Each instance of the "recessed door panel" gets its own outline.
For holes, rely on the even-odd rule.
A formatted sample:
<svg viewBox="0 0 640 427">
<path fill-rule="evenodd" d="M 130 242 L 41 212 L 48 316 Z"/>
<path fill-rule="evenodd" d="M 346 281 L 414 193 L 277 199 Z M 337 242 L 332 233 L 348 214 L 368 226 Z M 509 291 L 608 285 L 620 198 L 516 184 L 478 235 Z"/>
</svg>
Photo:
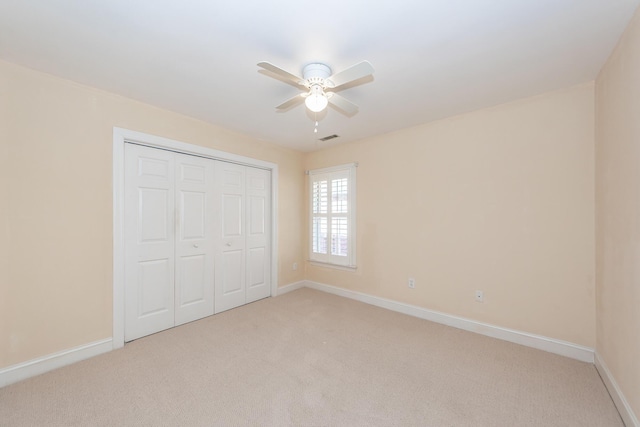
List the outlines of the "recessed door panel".
<svg viewBox="0 0 640 427">
<path fill-rule="evenodd" d="M 139 188 L 138 193 L 139 206 L 138 221 L 139 225 L 140 243 L 167 241 L 170 232 L 172 232 L 168 209 L 170 205 L 168 200 L 169 194 L 169 189 L 147 188 Z"/>
<path fill-rule="evenodd" d="M 264 234 L 265 230 L 265 220 L 266 216 L 265 207 L 265 197 L 259 196 L 248 196 L 248 205 L 249 229 L 248 233 L 252 236 Z"/>
<path fill-rule="evenodd" d="M 244 287 L 243 278 L 241 272 L 243 265 L 243 250 L 233 250 L 225 252 L 223 259 L 223 281 L 222 285 L 223 291 L 223 295 L 227 296 L 234 293 L 242 292 Z"/>
<path fill-rule="evenodd" d="M 236 249 L 232 249 L 219 253 L 218 260 L 216 267 L 216 288 L 215 309 L 216 313 L 240 306 L 246 303 L 245 297 L 246 291 L 245 281 L 244 256 L 245 256 L 243 247 Z"/>
<path fill-rule="evenodd" d="M 223 228 L 223 238 L 238 237 L 242 235 L 242 224 L 243 220 L 242 201 L 242 195 L 234 194 L 226 194 L 222 196 Z"/>
<path fill-rule="evenodd" d="M 183 183 L 196 183 L 205 184 L 206 182 L 207 169 L 206 165 L 182 164 L 180 166 L 180 178 Z"/>
<path fill-rule="evenodd" d="M 211 285 L 206 283 L 207 260 L 204 254 L 199 255 L 179 257 L 179 262 L 181 263 L 180 270 L 181 274 L 180 281 L 182 285 L 178 294 L 178 306 L 182 308 L 195 303 L 203 302 L 206 298 L 206 286 Z"/>
<path fill-rule="evenodd" d="M 138 265 L 138 280 L 137 284 L 139 299 L 138 310 L 137 314 L 138 318 L 149 316 L 163 312 L 172 311 L 173 295 L 173 284 L 170 279 L 170 275 L 172 270 L 169 265 L 170 259 L 161 259 L 141 262 Z"/>
<path fill-rule="evenodd" d="M 244 174 L 243 167 L 238 165 L 226 164 L 224 167 L 224 169 L 222 177 L 223 181 L 222 183 L 227 190 L 236 191 L 242 191 Z M 239 168 L 235 168 L 236 165 Z"/>
<path fill-rule="evenodd" d="M 251 288 L 258 286 L 264 285 L 265 281 L 265 248 L 251 248 L 248 252 L 248 284 Z"/>
<path fill-rule="evenodd" d="M 138 157 L 138 177 L 156 179 L 162 179 L 168 181 L 170 178 L 170 159 L 153 158 L 142 155 Z M 145 146 L 140 148 L 145 149 Z"/>
<path fill-rule="evenodd" d="M 194 239 L 205 239 L 205 224 L 207 219 L 205 214 L 206 206 L 205 200 L 206 198 L 206 192 L 184 191 L 180 191 L 180 222 L 181 239 L 185 240 Z"/>
<path fill-rule="evenodd" d="M 264 175 L 249 174 L 248 177 L 248 182 L 247 187 L 248 191 L 257 190 L 261 191 L 262 190 L 266 190 L 268 184 L 266 180 L 267 177 Z"/>
</svg>

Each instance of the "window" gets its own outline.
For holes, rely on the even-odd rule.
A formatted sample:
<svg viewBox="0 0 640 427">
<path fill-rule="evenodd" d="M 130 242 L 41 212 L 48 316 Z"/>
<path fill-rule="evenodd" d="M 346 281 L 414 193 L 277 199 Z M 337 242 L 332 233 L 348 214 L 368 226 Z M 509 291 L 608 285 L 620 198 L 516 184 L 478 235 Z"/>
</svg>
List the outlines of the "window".
<svg viewBox="0 0 640 427">
<path fill-rule="evenodd" d="M 310 260 L 317 262 L 347 267 L 355 268 L 355 200 L 356 178 L 356 164 L 351 164 L 329 168 L 309 171 L 310 181 L 311 212 L 310 223 Z"/>
</svg>

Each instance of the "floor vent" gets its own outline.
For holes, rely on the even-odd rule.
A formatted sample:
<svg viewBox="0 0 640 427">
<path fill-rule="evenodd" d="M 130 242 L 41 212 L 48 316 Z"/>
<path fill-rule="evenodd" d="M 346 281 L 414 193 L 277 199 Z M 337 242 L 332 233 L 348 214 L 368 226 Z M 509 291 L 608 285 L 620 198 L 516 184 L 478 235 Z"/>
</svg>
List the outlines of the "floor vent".
<svg viewBox="0 0 640 427">
<path fill-rule="evenodd" d="M 340 137 L 339 136 L 335 134 L 334 134 L 318 139 L 318 140 L 323 142 L 336 138 Z"/>
</svg>

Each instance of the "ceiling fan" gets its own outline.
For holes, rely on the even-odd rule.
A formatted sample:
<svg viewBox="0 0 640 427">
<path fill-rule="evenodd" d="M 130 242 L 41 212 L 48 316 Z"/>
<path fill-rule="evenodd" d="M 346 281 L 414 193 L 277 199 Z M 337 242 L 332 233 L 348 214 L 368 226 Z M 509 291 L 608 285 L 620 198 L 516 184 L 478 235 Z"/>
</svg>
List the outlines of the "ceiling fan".
<svg viewBox="0 0 640 427">
<path fill-rule="evenodd" d="M 313 112 L 321 112 L 330 103 L 350 117 L 358 112 L 358 106 L 336 93 L 342 86 L 373 74 L 375 70 L 368 61 L 363 61 L 333 75 L 330 67 L 322 63 L 311 63 L 305 66 L 302 71 L 303 77 L 299 77 L 284 70 L 268 62 L 258 62 L 258 66 L 276 75 L 305 89 L 305 92 L 299 94 L 277 106 L 277 110 L 286 110 L 304 101 L 308 109 Z"/>
</svg>

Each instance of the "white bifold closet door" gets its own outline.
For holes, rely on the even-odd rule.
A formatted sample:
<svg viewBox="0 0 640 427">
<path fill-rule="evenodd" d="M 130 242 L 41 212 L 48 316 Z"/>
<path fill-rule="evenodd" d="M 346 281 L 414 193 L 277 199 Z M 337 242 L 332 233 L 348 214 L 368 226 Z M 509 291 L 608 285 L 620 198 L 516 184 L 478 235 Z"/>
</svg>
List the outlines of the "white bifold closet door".
<svg viewBox="0 0 640 427">
<path fill-rule="evenodd" d="M 175 315 L 175 325 L 179 325 L 214 314 L 214 273 L 215 241 L 219 238 L 213 225 L 217 220 L 213 191 L 215 171 L 215 162 L 200 157 L 176 154 L 176 228 Z"/>
<path fill-rule="evenodd" d="M 270 296 L 271 292 L 271 233 L 271 172 L 266 170 L 126 143 L 125 151 L 125 342 Z"/>
<path fill-rule="evenodd" d="M 125 342 L 213 314 L 214 310 L 214 243 L 216 239 L 214 200 L 213 196 L 214 162 L 206 159 L 126 143 L 125 155 Z"/>
<path fill-rule="evenodd" d="M 271 171 L 221 162 L 216 167 L 216 197 L 219 202 L 221 219 L 219 224 L 221 236 L 216 249 L 216 264 L 215 309 L 216 313 L 270 296 L 270 223 Z"/>
</svg>

